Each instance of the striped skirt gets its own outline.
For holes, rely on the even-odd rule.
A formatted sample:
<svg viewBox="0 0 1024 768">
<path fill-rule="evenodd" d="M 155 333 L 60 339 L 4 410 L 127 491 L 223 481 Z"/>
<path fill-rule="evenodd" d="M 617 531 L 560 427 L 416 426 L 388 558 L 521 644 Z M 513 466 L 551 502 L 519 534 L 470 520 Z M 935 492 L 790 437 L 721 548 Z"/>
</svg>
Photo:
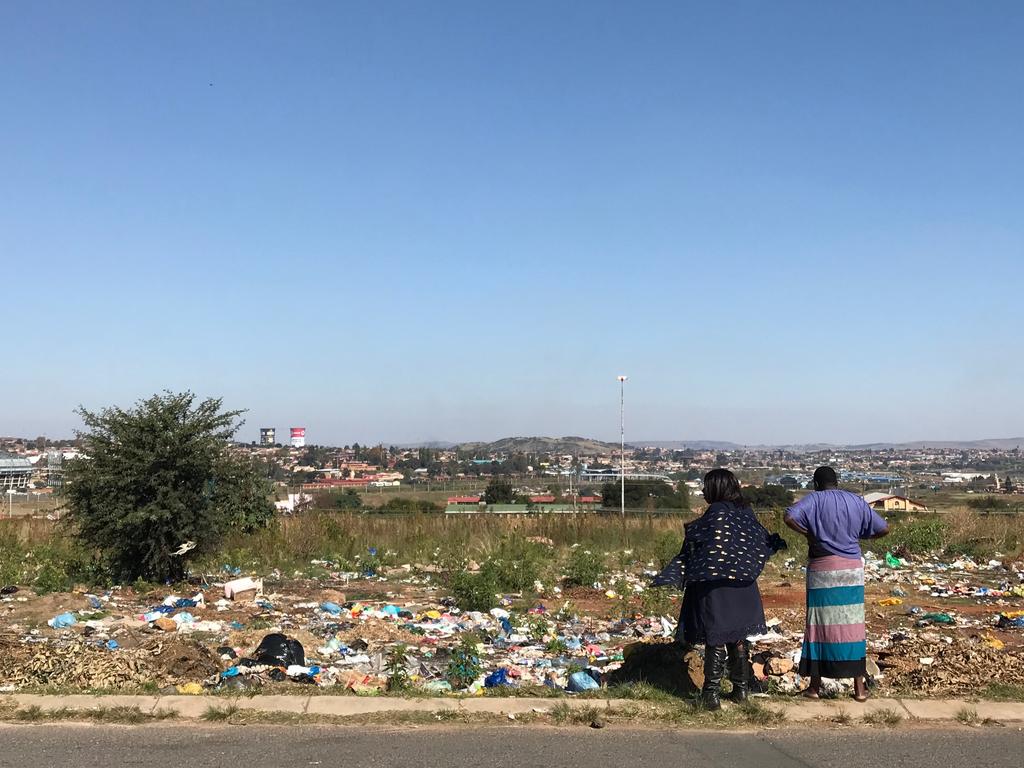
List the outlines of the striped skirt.
<svg viewBox="0 0 1024 768">
<path fill-rule="evenodd" d="M 807 571 L 806 626 L 799 670 L 802 676 L 834 678 L 851 678 L 865 675 L 866 645 L 864 591 L 864 572 L 861 560 L 831 555 L 810 559 Z"/>
</svg>

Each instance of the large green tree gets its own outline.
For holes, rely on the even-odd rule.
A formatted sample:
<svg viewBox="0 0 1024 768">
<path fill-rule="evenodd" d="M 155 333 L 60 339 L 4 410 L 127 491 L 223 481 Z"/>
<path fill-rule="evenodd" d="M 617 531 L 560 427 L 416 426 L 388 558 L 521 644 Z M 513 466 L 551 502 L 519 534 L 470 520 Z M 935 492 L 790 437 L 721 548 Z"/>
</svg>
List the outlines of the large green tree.
<svg viewBox="0 0 1024 768">
<path fill-rule="evenodd" d="M 485 489 L 484 499 L 487 504 L 505 504 L 514 503 L 516 499 L 516 495 L 512 483 L 508 479 L 496 477 L 491 479 Z"/>
<path fill-rule="evenodd" d="M 83 541 L 103 552 L 115 576 L 122 579 L 146 578 L 160 581 L 180 579 L 185 573 L 189 559 L 215 550 L 230 530 L 249 530 L 265 525 L 274 516 L 266 478 L 249 460 L 231 452 L 229 441 L 240 426 L 241 411 L 223 411 L 221 399 L 212 398 L 198 402 L 193 392 L 165 393 L 146 398 L 127 409 L 111 407 L 95 412 L 79 408 L 78 412 L 86 428 L 78 433 L 85 456 L 70 463 L 66 477 L 66 496 L 69 518 Z"/>
<path fill-rule="evenodd" d="M 669 484 L 660 480 L 634 480 L 626 479 L 625 484 L 625 507 L 631 510 L 644 510 L 665 509 L 686 510 L 690 508 L 689 494 L 686 486 L 682 483 L 678 492 Z M 608 482 L 602 488 L 602 506 L 606 509 L 619 509 L 621 502 L 621 487 L 619 482 Z"/>
<path fill-rule="evenodd" d="M 794 503 L 794 494 L 783 486 L 775 485 L 766 485 L 759 487 L 746 487 L 741 490 L 746 501 L 753 509 L 762 510 L 779 510 L 786 509 Z"/>
</svg>

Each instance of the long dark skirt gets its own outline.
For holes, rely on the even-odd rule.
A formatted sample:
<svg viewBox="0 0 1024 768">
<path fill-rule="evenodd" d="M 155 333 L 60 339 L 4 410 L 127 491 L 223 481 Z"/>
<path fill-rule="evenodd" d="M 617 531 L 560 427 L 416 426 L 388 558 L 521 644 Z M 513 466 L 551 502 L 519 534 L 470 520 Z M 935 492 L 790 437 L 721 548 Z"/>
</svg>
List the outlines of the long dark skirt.
<svg viewBox="0 0 1024 768">
<path fill-rule="evenodd" d="M 741 641 L 750 635 L 764 634 L 767 630 L 761 596 L 756 582 L 715 581 L 690 584 L 685 589 L 679 624 L 681 631 L 677 630 L 677 637 L 692 645 L 702 644 L 718 646 Z"/>
</svg>

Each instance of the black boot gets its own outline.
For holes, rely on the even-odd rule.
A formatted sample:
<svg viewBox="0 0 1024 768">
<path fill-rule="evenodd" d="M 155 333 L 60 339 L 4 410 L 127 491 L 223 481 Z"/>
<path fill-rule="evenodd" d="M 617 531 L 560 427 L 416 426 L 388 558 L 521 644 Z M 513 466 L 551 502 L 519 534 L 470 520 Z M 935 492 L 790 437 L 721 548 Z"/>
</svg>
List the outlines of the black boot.
<svg viewBox="0 0 1024 768">
<path fill-rule="evenodd" d="M 747 700 L 749 692 L 749 649 L 745 640 L 727 645 L 729 672 L 729 678 L 732 684 L 732 691 L 728 698 L 733 702 L 739 704 Z"/>
<path fill-rule="evenodd" d="M 706 646 L 704 661 L 704 682 L 701 694 L 701 698 L 704 708 L 710 711 L 716 711 L 721 709 L 720 691 L 722 679 L 725 673 L 728 656 L 725 647 Z"/>
</svg>

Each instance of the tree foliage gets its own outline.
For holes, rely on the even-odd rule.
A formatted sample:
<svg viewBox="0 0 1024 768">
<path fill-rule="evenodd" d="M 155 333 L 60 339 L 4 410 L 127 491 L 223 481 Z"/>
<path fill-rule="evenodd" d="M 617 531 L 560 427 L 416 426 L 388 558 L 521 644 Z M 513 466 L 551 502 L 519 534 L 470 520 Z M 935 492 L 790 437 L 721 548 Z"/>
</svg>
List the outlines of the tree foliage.
<svg viewBox="0 0 1024 768">
<path fill-rule="evenodd" d="M 487 504 L 503 504 L 514 503 L 516 497 L 514 489 L 511 482 L 506 478 L 496 477 L 491 479 L 485 489 L 484 499 Z"/>
<path fill-rule="evenodd" d="M 363 502 L 359 493 L 354 488 L 347 488 L 335 499 L 335 507 L 344 510 L 357 510 L 362 508 Z"/>
<path fill-rule="evenodd" d="M 759 487 L 743 487 L 742 492 L 744 498 L 752 509 L 767 510 L 775 510 L 786 509 L 794 503 L 794 494 L 788 489 L 779 485 L 767 485 Z"/>
<path fill-rule="evenodd" d="M 627 509 L 640 510 L 669 509 L 689 509 L 689 494 L 686 486 L 682 485 L 680 491 L 676 491 L 670 484 L 660 480 L 627 480 L 625 482 L 625 505 Z M 621 486 L 619 482 L 608 482 L 602 486 L 602 506 L 607 509 L 619 508 L 621 501 Z"/>
<path fill-rule="evenodd" d="M 182 578 L 190 558 L 215 550 L 229 530 L 251 530 L 266 524 L 273 516 L 267 480 L 249 461 L 230 453 L 228 442 L 240 426 L 241 411 L 222 411 L 222 400 L 213 398 L 197 402 L 194 393 L 165 393 L 141 401 L 131 408 L 108 407 L 99 412 L 77 409 L 86 429 L 79 433 L 85 457 L 69 463 L 66 488 L 69 517 L 84 542 L 104 553 L 113 574 L 120 579 L 145 578 L 162 581 Z M 187 542 L 195 542 L 195 548 L 180 555 L 174 552 Z"/>
</svg>

